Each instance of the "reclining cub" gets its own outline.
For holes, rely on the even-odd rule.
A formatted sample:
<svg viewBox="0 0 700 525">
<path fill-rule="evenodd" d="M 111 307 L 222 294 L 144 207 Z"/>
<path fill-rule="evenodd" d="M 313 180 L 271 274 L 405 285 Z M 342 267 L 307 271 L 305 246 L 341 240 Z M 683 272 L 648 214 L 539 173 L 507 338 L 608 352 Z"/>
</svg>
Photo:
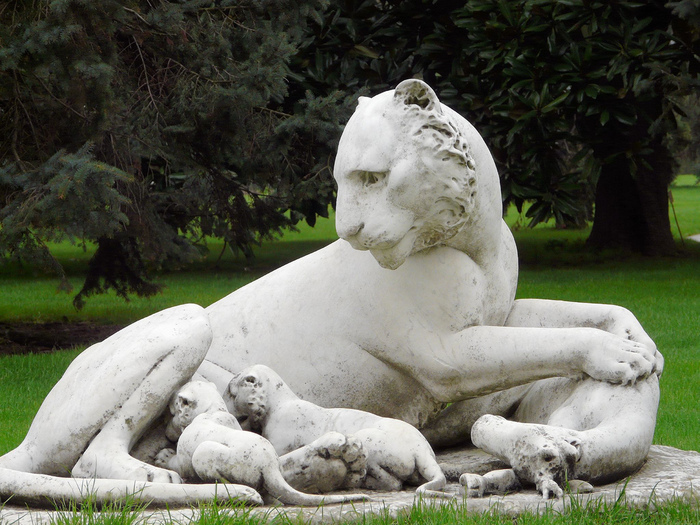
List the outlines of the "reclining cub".
<svg viewBox="0 0 700 525">
<path fill-rule="evenodd" d="M 228 411 L 214 384 L 203 381 L 191 381 L 183 386 L 171 399 L 170 408 L 173 417 L 166 430 L 167 438 L 177 442 L 177 452 L 171 449 L 163 449 L 156 458 L 156 465 L 176 471 L 183 479 L 198 479 L 205 481 L 233 482 L 265 490 L 269 494 L 283 503 L 316 506 L 324 503 L 328 504 L 369 499 L 363 494 L 336 495 L 310 495 L 296 490 L 287 483 L 280 470 L 279 459 L 273 447 L 266 439 L 252 432 L 243 431 L 235 418 Z"/>
<path fill-rule="evenodd" d="M 408 423 L 395 419 L 381 417 L 364 411 L 339 408 L 326 409 L 301 399 L 287 386 L 279 375 L 265 365 L 255 365 L 242 371 L 231 380 L 225 399 L 230 411 L 252 430 L 260 433 L 271 442 L 278 454 L 288 453 L 310 443 L 329 432 L 338 432 L 361 442 L 367 453 L 367 472 L 364 479 L 357 479 L 361 486 L 375 490 L 400 490 L 405 483 L 419 486 L 416 492 L 434 495 L 446 485 L 446 479 L 428 442 L 418 430 Z"/>
</svg>

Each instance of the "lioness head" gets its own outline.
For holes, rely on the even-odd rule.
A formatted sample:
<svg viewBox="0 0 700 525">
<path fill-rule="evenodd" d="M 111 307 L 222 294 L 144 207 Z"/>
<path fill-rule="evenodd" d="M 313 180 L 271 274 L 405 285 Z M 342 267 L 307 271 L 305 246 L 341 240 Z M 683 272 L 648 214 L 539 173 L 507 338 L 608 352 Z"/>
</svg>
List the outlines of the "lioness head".
<svg viewBox="0 0 700 525">
<path fill-rule="evenodd" d="M 443 243 L 458 233 L 470 219 L 477 193 L 476 167 L 467 143 L 454 116 L 445 111 L 432 89 L 420 80 L 407 80 L 398 85 L 396 90 L 382 93 L 370 99 L 361 99 L 341 138 L 334 168 L 334 175 L 338 184 L 336 218 L 336 227 L 339 235 L 357 249 L 369 250 L 382 267 L 395 269 L 414 253 Z"/>
<path fill-rule="evenodd" d="M 227 410 L 226 404 L 214 384 L 206 381 L 190 381 L 177 391 L 170 400 L 169 407 L 172 418 L 166 429 L 166 437 L 173 442 L 177 440 L 187 426 L 200 414 Z"/>
</svg>

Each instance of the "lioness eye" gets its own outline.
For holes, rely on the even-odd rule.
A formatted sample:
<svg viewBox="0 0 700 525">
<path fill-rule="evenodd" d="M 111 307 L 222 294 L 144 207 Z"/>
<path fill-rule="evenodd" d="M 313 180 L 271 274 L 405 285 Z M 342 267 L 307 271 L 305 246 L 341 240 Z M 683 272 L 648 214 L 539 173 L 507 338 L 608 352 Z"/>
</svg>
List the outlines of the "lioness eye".
<svg viewBox="0 0 700 525">
<path fill-rule="evenodd" d="M 356 172 L 364 187 L 374 185 L 384 180 L 387 174 L 386 172 L 377 172 L 365 171 Z"/>
</svg>

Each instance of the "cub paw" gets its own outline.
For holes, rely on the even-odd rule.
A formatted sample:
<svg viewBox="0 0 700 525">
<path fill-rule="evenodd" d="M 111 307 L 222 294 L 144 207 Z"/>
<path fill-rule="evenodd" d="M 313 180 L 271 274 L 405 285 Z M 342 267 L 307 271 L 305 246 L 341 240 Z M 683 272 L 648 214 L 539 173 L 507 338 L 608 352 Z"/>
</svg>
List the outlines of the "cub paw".
<svg viewBox="0 0 700 525">
<path fill-rule="evenodd" d="M 172 458 L 176 455 L 176 451 L 174 449 L 166 448 L 160 451 L 156 456 L 154 460 L 155 465 L 162 468 L 167 468 L 170 463 L 171 458 Z"/>
<path fill-rule="evenodd" d="M 330 458 L 338 458 L 342 457 L 347 444 L 347 437 L 339 432 L 328 432 L 309 444 L 309 447 L 315 450 L 317 454 L 327 459 Z"/>
<path fill-rule="evenodd" d="M 486 482 L 484 477 L 477 474 L 465 473 L 460 476 L 459 482 L 462 487 L 461 492 L 466 498 L 481 498 L 485 496 Z"/>
<path fill-rule="evenodd" d="M 366 471 L 367 459 L 367 453 L 361 441 L 357 438 L 353 436 L 346 436 L 337 432 L 329 432 L 316 440 L 309 445 L 320 456 L 327 459 L 339 459 L 346 464 L 349 470 L 353 472 L 362 472 Z"/>
</svg>

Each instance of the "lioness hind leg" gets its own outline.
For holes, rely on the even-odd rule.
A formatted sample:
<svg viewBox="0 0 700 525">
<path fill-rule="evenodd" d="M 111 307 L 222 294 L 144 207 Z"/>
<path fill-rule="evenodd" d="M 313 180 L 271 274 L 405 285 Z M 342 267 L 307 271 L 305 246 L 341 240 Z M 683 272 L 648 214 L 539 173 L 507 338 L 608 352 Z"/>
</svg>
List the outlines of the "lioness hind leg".
<svg viewBox="0 0 700 525">
<path fill-rule="evenodd" d="M 159 416 L 163 413 L 172 394 L 190 378 L 206 355 L 212 336 L 207 317 L 201 308 L 191 305 L 186 305 L 161 312 L 142 321 L 148 321 L 141 330 L 131 330 L 128 336 L 116 340 L 119 345 L 109 339 L 101 344 L 115 363 L 115 369 L 100 369 L 102 373 L 112 376 L 103 378 L 103 387 L 108 391 L 121 390 L 117 400 L 118 404 L 109 418 L 93 438 L 71 471 L 75 477 L 90 477 L 178 483 L 181 479 L 175 472 L 149 465 L 130 456 L 131 448 Z M 120 377 L 119 370 L 127 370 L 129 381 L 125 383 Z M 100 396 L 98 392 L 82 392 L 86 395 Z M 87 369 L 94 364 L 87 362 Z"/>
<path fill-rule="evenodd" d="M 15 470 L 64 476 L 69 473 L 84 452 L 100 465 L 116 462 L 106 460 L 102 452 L 88 443 L 104 440 L 111 433 L 110 444 L 121 443 L 109 449 L 112 459 L 128 456 L 129 450 L 151 421 L 161 413 L 171 393 L 191 376 L 205 355 L 211 340 L 211 332 L 204 309 L 195 305 L 183 305 L 159 312 L 127 327 L 100 343 L 93 345 L 78 356 L 44 400 L 22 444 L 16 449 L 0 458 L 0 466 Z M 130 472 L 137 464 L 125 457 L 126 468 L 107 468 L 119 477 L 131 476 Z M 148 479 L 151 468 L 143 464 L 136 475 L 140 479 Z M 99 469 L 86 468 L 75 471 L 85 475 L 102 475 Z M 112 419 L 119 422 L 107 427 Z"/>
<path fill-rule="evenodd" d="M 557 427 L 574 427 L 582 430 L 574 431 L 581 455 L 575 465 L 576 477 L 597 484 L 615 481 L 633 473 L 644 463 L 653 440 L 659 396 L 659 383 L 657 374 L 652 374 L 645 379 L 638 381 L 633 385 L 616 385 L 584 379 L 565 405 L 559 408 L 549 417 L 548 424 Z M 584 426 L 589 421 L 595 422 L 590 426 Z"/>
</svg>

